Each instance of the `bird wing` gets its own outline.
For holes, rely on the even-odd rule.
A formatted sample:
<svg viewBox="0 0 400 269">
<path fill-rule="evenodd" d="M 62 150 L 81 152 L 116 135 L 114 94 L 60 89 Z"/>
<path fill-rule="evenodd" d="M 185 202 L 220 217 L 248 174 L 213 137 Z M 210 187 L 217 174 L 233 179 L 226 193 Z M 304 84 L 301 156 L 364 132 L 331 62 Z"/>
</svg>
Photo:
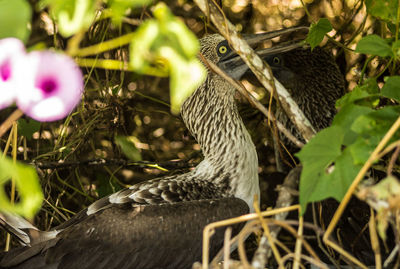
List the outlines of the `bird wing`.
<svg viewBox="0 0 400 269">
<path fill-rule="evenodd" d="M 196 200 L 221 198 L 227 195 L 226 189 L 222 189 L 211 181 L 190 179 L 187 173 L 182 175 L 168 176 L 136 184 L 128 188 L 124 189 L 98 200 L 93 203 L 86 209 L 82 211 L 66 222 L 55 228 L 55 230 L 60 231 L 72 225 L 75 225 L 89 216 L 116 205 L 122 205 L 126 204 L 132 207 L 143 205 L 159 205 L 167 203 L 173 203 Z"/>
<path fill-rule="evenodd" d="M 90 215 L 78 222 L 65 228 L 53 239 L 32 246 L 14 250 L 4 255 L 0 263 L 0 268 L 53 268 L 57 269 L 66 268 L 74 268 L 121 269 L 128 268 L 145 269 L 158 268 L 168 269 L 191 268 L 192 263 L 201 259 L 202 233 L 203 227 L 209 223 L 246 214 L 249 210 L 248 206 L 243 200 L 236 198 L 223 198 L 211 200 L 187 201 L 176 203 L 167 203 L 155 205 L 137 205 L 133 207 L 129 203 L 115 204 Z M 215 254 L 222 245 L 223 239 L 223 229 L 218 229 L 212 239 L 210 247 L 211 254 Z M 234 234 L 239 231 L 241 225 L 235 225 Z"/>
<path fill-rule="evenodd" d="M 88 208 L 83 210 L 67 221 L 48 232 L 41 231 L 18 215 L 4 213 L 0 213 L 0 224 L 3 228 L 16 236 L 23 245 L 33 245 L 56 237 L 59 232 L 82 221 L 89 216 L 108 208 L 112 208 L 116 205 L 122 205 L 126 204 L 132 207 L 142 205 L 154 205 L 194 200 L 207 199 L 222 197 L 219 193 L 221 190 L 215 186 L 212 182 L 189 178 L 187 174 L 183 175 L 168 176 L 136 184 L 132 186 L 100 199 L 91 204 Z"/>
</svg>

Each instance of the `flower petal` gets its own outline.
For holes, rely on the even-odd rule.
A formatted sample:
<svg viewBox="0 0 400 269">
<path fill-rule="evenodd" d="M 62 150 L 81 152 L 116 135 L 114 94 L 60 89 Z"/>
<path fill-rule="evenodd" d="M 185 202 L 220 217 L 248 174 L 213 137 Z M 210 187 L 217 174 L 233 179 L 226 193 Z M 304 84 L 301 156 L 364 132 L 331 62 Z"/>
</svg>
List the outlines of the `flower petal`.
<svg viewBox="0 0 400 269">
<path fill-rule="evenodd" d="M 16 92 L 15 67 L 16 59 L 20 57 L 25 56 L 25 49 L 23 43 L 19 39 L 13 38 L 6 38 L 0 40 L 0 109 L 4 108 L 12 104 L 15 100 Z"/>
<path fill-rule="evenodd" d="M 49 51 L 36 51 L 28 54 L 24 60 L 18 62 L 18 75 L 20 76 L 17 94 L 17 106 L 26 114 L 32 118 L 39 121 L 53 121 L 61 119 L 67 116 L 75 107 L 79 102 L 81 98 L 83 90 L 83 76 L 81 70 L 71 58 L 65 55 Z"/>
</svg>

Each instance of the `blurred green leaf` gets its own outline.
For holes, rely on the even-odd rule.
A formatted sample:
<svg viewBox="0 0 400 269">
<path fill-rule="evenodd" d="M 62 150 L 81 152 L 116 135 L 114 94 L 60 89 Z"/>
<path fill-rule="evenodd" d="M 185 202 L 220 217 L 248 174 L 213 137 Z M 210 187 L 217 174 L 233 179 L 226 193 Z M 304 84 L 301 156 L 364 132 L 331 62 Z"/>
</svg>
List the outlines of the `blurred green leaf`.
<svg viewBox="0 0 400 269">
<path fill-rule="evenodd" d="M 40 208 L 42 203 L 43 197 L 37 174 L 34 168 L 18 162 L 15 165 L 10 158 L 6 157 L 4 158 L 0 158 L 0 208 L 2 211 L 15 213 L 28 218 L 32 218 Z M 15 181 L 16 189 L 20 198 L 15 204 L 11 204 L 4 188 L 5 185 L 12 177 Z"/>
<path fill-rule="evenodd" d="M 367 12 L 371 15 L 385 21 L 395 23 L 396 21 L 396 17 L 398 5 L 398 1 L 396 0 L 365 0 L 365 4 L 367 9 Z"/>
<path fill-rule="evenodd" d="M 358 43 L 355 52 L 366 54 L 374 55 L 382 57 L 392 57 L 393 53 L 391 48 L 386 41 L 377 35 L 373 34 L 374 35 L 369 35 L 362 38 Z"/>
<path fill-rule="evenodd" d="M 126 12 L 127 12 L 132 8 L 140 7 L 146 5 L 150 4 L 153 0 L 105 0 L 110 9 L 113 22 L 118 24 L 122 22 L 121 21 Z"/>
<path fill-rule="evenodd" d="M 206 76 L 206 70 L 196 57 L 199 50 L 199 43 L 196 37 L 185 25 L 181 20 L 175 18 L 164 3 L 158 3 L 154 9 L 155 20 L 149 20 L 142 24 L 136 32 L 131 43 L 130 50 L 130 64 L 135 71 L 144 74 L 153 75 L 157 73 L 162 74 L 168 72 L 170 76 L 171 109 L 173 113 L 178 113 L 181 105 L 185 100 L 204 80 Z"/>
<path fill-rule="evenodd" d="M 151 66 L 151 63 L 155 62 L 155 53 L 151 51 L 156 39 L 160 37 L 159 31 L 159 27 L 156 21 L 152 20 L 148 20 L 141 25 L 136 31 L 130 45 L 130 51 L 131 55 L 130 60 L 130 64 L 136 72 L 146 74 L 147 69 Z"/>
<path fill-rule="evenodd" d="M 114 182 L 110 176 L 98 171 L 96 174 L 96 181 L 98 181 L 96 191 L 100 199 L 101 198 L 102 198 L 118 191 L 122 189 L 122 187 Z"/>
<path fill-rule="evenodd" d="M 306 42 L 309 43 L 312 49 L 319 45 L 322 41 L 325 35 L 326 34 L 332 30 L 332 26 L 328 19 L 324 18 L 321 18 L 317 23 L 313 23 L 311 24 L 309 32 L 306 39 Z"/>
<path fill-rule="evenodd" d="M 57 22 L 58 27 L 60 32 L 64 37 L 68 37 L 82 30 L 86 30 L 93 22 L 95 18 L 95 14 L 96 0 L 41 0 L 39 4 L 42 8 L 49 5 L 51 14 Z"/>
<path fill-rule="evenodd" d="M 117 136 L 115 139 L 116 144 L 120 146 L 124 154 L 130 159 L 134 161 L 138 161 L 142 160 L 141 154 L 139 150 L 138 150 L 133 142 L 129 137 L 121 136 Z"/>
<path fill-rule="evenodd" d="M 392 76 L 387 78 L 385 83 L 383 87 L 382 88 L 381 92 L 383 96 L 396 100 L 398 102 L 400 102 L 400 76 Z"/>
<path fill-rule="evenodd" d="M 33 133 L 39 131 L 41 123 L 32 119 L 28 118 L 27 119 L 21 118 L 18 121 L 18 133 L 22 135 L 28 139 L 29 141 L 32 137 Z"/>
<path fill-rule="evenodd" d="M 195 89 L 199 87 L 202 82 L 204 78 L 204 74 L 201 72 L 204 68 L 197 59 L 189 60 L 191 61 L 186 60 L 170 47 L 164 47 L 160 49 L 160 55 L 166 59 L 167 59 L 171 67 L 170 76 L 171 108 L 172 112 L 176 114 L 179 113 L 179 110 L 184 101 L 190 96 Z"/>
<path fill-rule="evenodd" d="M 392 48 L 398 50 L 400 47 L 400 40 L 396 40 L 396 41 L 392 43 Z"/>
<path fill-rule="evenodd" d="M 180 55 L 185 57 L 188 60 L 195 58 L 199 50 L 199 43 L 196 37 L 186 26 L 182 21 L 174 17 L 166 5 L 160 2 L 155 8 L 153 13 L 156 19 L 158 20 L 161 31 L 165 36 L 171 44 L 170 44 L 174 49 L 178 51 Z M 161 48 L 164 44 L 159 44 Z"/>
<path fill-rule="evenodd" d="M 0 39 L 7 37 L 15 37 L 25 42 L 27 41 L 30 34 L 29 24 L 31 20 L 32 12 L 30 5 L 27 1 L 23 0 L 0 0 Z"/>
</svg>

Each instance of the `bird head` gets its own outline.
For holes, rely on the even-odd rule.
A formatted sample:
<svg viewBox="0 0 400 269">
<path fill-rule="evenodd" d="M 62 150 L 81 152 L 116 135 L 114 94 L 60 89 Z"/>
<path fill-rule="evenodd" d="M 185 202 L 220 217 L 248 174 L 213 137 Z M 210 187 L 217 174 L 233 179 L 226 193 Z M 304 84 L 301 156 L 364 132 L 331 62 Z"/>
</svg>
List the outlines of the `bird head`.
<svg viewBox="0 0 400 269">
<path fill-rule="evenodd" d="M 277 37 L 281 37 L 288 34 L 303 32 L 309 29 L 306 27 L 296 27 L 259 34 L 246 34 L 242 36 L 247 42 L 264 61 L 268 63 L 275 78 L 279 80 L 297 100 L 296 95 L 318 94 L 326 91 L 332 91 L 336 99 L 341 96 L 336 96 L 337 88 L 343 88 L 344 85 L 342 76 L 330 54 L 317 46 L 313 51 L 302 40 L 296 39 L 286 42 L 279 43 L 269 48 L 257 49 L 260 45 L 273 38 Z M 218 34 L 204 36 L 200 41 L 201 45 L 200 53 L 208 60 L 219 66 L 226 74 L 235 79 L 240 79 L 245 73 L 249 71 L 248 67 L 238 54 L 231 48 L 228 41 Z"/>
<path fill-rule="evenodd" d="M 230 46 L 228 41 L 218 34 L 213 34 L 203 37 L 200 41 L 201 46 L 200 50 L 201 54 L 208 60 L 216 64 L 226 73 L 234 79 L 240 79 L 249 69 L 248 67 L 241 58 Z M 289 69 L 285 69 L 282 63 L 282 58 L 280 54 L 301 47 L 302 43 L 295 41 L 283 44 L 272 48 L 262 49 L 255 49 L 256 53 L 270 65 L 275 75 L 282 79 L 286 79 L 290 81 L 292 78 L 292 73 Z M 285 34 L 307 29 L 306 27 L 295 27 L 297 28 L 286 29 L 264 33 L 258 34 L 246 34 L 242 36 L 252 48 L 255 48 L 266 41 L 270 40 L 275 37 Z"/>
</svg>

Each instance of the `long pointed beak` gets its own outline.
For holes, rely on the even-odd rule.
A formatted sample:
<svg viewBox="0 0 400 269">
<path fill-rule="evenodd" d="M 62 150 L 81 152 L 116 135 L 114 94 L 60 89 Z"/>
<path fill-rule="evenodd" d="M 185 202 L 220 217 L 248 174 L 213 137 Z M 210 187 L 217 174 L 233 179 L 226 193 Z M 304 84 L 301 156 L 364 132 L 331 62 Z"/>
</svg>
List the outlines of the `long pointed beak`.
<svg viewBox="0 0 400 269">
<path fill-rule="evenodd" d="M 232 52 L 225 56 L 218 62 L 218 66 L 223 70 L 230 76 L 236 79 L 240 79 L 246 72 L 249 68 L 248 67 L 241 58 L 241 57 L 234 52 Z M 309 27 L 295 27 L 291 28 L 285 29 L 264 33 L 256 34 L 251 34 L 243 35 L 243 37 L 252 48 L 256 47 L 264 42 L 276 37 L 281 36 L 295 32 L 302 31 L 308 31 Z M 294 40 L 278 44 L 270 48 L 256 49 L 256 53 L 262 58 L 272 55 L 289 51 L 304 46 L 304 42 L 302 38 L 301 40 Z"/>
</svg>

